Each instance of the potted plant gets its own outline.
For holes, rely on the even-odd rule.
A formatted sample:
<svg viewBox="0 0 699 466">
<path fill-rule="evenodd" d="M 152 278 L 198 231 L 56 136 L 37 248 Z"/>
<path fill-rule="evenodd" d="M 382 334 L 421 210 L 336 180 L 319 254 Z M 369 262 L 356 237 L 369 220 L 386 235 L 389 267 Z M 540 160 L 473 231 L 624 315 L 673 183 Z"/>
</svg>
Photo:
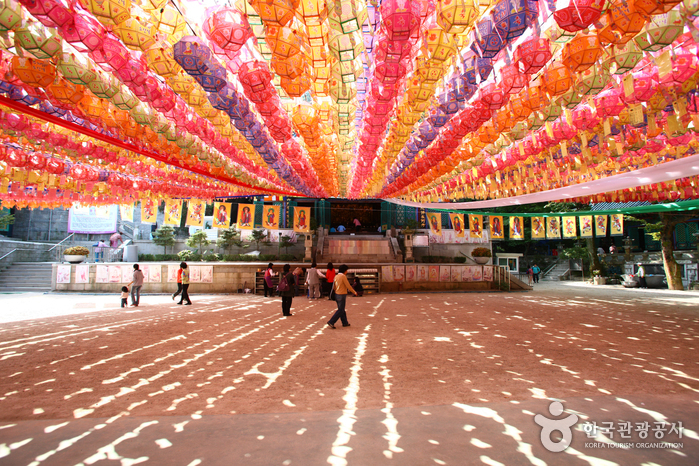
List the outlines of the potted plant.
<svg viewBox="0 0 699 466">
<path fill-rule="evenodd" d="M 492 252 L 489 248 L 481 247 L 477 247 L 472 251 L 471 255 L 476 262 L 481 265 L 485 264 L 489 261 L 492 256 Z"/>
<path fill-rule="evenodd" d="M 606 283 L 606 279 L 602 275 L 602 271 L 598 269 L 594 269 L 593 271 L 592 269 L 593 283 L 596 285 L 605 285 Z"/>
<path fill-rule="evenodd" d="M 67 248 L 64 252 L 64 260 L 70 263 L 79 263 L 84 262 L 89 254 L 88 248 L 81 246 L 74 246 Z"/>
</svg>

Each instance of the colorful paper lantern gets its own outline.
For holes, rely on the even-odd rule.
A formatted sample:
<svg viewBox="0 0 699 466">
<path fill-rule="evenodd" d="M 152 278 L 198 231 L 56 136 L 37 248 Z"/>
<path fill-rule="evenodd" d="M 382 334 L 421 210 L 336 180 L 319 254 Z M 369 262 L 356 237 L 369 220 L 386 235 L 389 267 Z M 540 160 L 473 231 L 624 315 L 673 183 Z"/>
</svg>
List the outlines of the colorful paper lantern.
<svg viewBox="0 0 699 466">
<path fill-rule="evenodd" d="M 570 89 L 573 85 L 573 77 L 569 68 L 562 63 L 552 63 L 544 70 L 543 79 L 546 90 L 551 96 L 557 96 L 561 95 Z"/>
<path fill-rule="evenodd" d="M 272 54 L 280 57 L 281 58 L 288 58 L 301 52 L 303 45 L 302 39 L 298 32 L 290 28 L 273 25 L 267 27 L 266 41 Z"/>
<path fill-rule="evenodd" d="M 634 41 L 641 50 L 654 52 L 658 51 L 671 44 L 684 31 L 684 21 L 679 11 L 673 10 L 666 13 L 653 16 L 650 21 L 634 39 Z"/>
<path fill-rule="evenodd" d="M 621 74 L 633 69 L 643 57 L 643 53 L 634 41 L 630 41 L 622 46 L 614 46 L 614 52 L 613 59 L 616 66 L 615 74 Z"/>
<path fill-rule="evenodd" d="M 603 90 L 609 81 L 611 77 L 608 69 L 602 65 L 598 64 L 595 64 L 578 75 L 576 88 L 579 93 L 583 95 L 595 95 Z"/>
<path fill-rule="evenodd" d="M 221 8 L 209 16 L 204 23 L 204 30 L 208 38 L 221 48 L 228 51 L 237 52 L 253 35 L 253 31 L 248 22 L 247 16 L 234 8 Z"/>
<path fill-rule="evenodd" d="M 598 60 L 602 53 L 602 49 L 600 44 L 599 39 L 596 35 L 590 34 L 588 35 L 578 35 L 564 46 L 562 57 L 563 64 L 572 72 L 579 72 L 584 71 L 590 67 Z"/>
<path fill-rule="evenodd" d="M 20 0 L 23 5 L 32 15 L 46 26 L 53 28 L 64 26 L 72 21 L 74 14 L 73 5 L 73 1 L 61 0 Z"/>
<path fill-rule="evenodd" d="M 48 86 L 48 90 L 50 91 L 54 98 L 64 103 L 71 105 L 76 105 L 81 100 L 85 93 L 83 86 L 75 84 L 61 77 L 58 77 L 53 83 Z"/>
<path fill-rule="evenodd" d="M 116 35 L 121 38 L 124 44 L 132 50 L 145 51 L 155 44 L 155 29 L 146 19 L 142 19 L 138 17 L 131 17 L 115 26 L 113 30 Z"/>
<path fill-rule="evenodd" d="M 483 58 L 493 58 L 501 50 L 505 47 L 506 42 L 500 34 L 494 24 L 493 20 L 489 18 L 482 18 L 478 22 L 473 34 L 472 46 L 471 47 L 473 51 Z"/>
<path fill-rule="evenodd" d="M 576 32 L 586 28 L 599 19 L 602 14 L 606 0 L 568 0 L 564 2 L 558 2 L 554 14 L 554 18 L 559 27 L 570 32 Z M 560 3 L 567 4 L 565 7 Z"/>
<path fill-rule="evenodd" d="M 80 52 L 92 52 L 101 48 L 103 44 L 103 39 L 107 32 L 104 26 L 91 15 L 85 13 L 83 10 L 78 8 L 72 22 L 67 23 L 61 27 L 61 35 L 65 41 L 69 43 Z"/>
<path fill-rule="evenodd" d="M 41 23 L 35 22 L 28 22 L 22 27 L 16 29 L 14 37 L 16 46 L 22 48 L 36 58 L 41 59 L 48 59 L 62 53 L 62 46 L 61 39 L 57 34 L 56 30 L 52 28 L 46 28 Z"/>
<path fill-rule="evenodd" d="M 130 0 L 85 0 L 85 7 L 93 13 L 98 20 L 107 26 L 113 26 L 121 23 L 130 18 L 131 2 Z"/>
<path fill-rule="evenodd" d="M 258 13 L 261 20 L 267 25 L 285 26 L 293 20 L 295 11 L 294 6 L 290 0 L 253 0 L 251 3 L 252 5 Z"/>
<path fill-rule="evenodd" d="M 341 2 L 332 1 L 328 2 L 328 19 L 331 28 L 343 33 L 349 33 L 361 30 L 363 25 L 368 18 L 368 13 L 363 1 L 355 0 L 345 0 Z"/>
<path fill-rule="evenodd" d="M 53 83 L 56 77 L 56 68 L 51 62 L 29 58 L 24 58 L 16 56 L 12 58 L 12 63 L 11 67 L 13 72 L 18 76 L 21 81 L 32 87 L 46 87 Z"/>
<path fill-rule="evenodd" d="M 173 53 L 175 61 L 187 72 L 193 75 L 202 73 L 208 69 L 212 57 L 212 53 L 208 46 L 200 39 L 195 36 L 185 36 L 173 46 Z"/>
<path fill-rule="evenodd" d="M 420 13 L 420 3 L 415 0 L 383 0 L 379 8 L 382 20 L 382 26 L 390 41 L 407 41 L 420 25 L 421 20 Z"/>
<path fill-rule="evenodd" d="M 174 58 L 172 47 L 170 47 L 168 43 L 162 41 L 155 44 L 145 52 L 143 56 L 151 69 L 157 74 L 165 78 L 175 75 L 180 69 Z"/>
<path fill-rule="evenodd" d="M 514 56 L 514 61 L 522 73 L 533 74 L 542 69 L 552 56 L 550 44 L 549 40 L 545 38 L 534 37 L 523 42 L 515 49 Z"/>
<path fill-rule="evenodd" d="M 86 86 L 98 76 L 94 66 L 90 60 L 81 54 L 76 55 L 67 53 L 63 53 L 59 58 L 57 64 L 57 68 L 64 78 L 73 83 Z"/>
<path fill-rule="evenodd" d="M 468 31 L 474 25 L 480 14 L 479 2 L 475 0 L 437 0 L 437 24 L 446 32 L 452 34 L 462 34 Z"/>
<path fill-rule="evenodd" d="M 23 21 L 23 16 L 21 4 L 15 0 L 3 0 L 0 4 L 0 31 L 4 31 L 13 30 L 20 27 Z"/>
<path fill-rule="evenodd" d="M 357 33 L 342 34 L 332 30 L 329 40 L 329 47 L 330 49 L 340 61 L 348 61 L 358 59 L 364 50 L 364 42 L 361 36 Z"/>
</svg>

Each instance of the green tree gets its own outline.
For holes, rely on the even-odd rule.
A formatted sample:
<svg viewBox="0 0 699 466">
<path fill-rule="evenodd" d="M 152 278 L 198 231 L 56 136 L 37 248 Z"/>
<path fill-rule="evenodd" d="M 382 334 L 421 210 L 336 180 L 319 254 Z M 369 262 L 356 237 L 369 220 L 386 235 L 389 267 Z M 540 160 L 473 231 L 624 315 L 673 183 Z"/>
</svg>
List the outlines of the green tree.
<svg viewBox="0 0 699 466">
<path fill-rule="evenodd" d="M 14 215 L 8 214 L 9 215 L 0 216 L 0 229 L 3 229 L 10 225 L 14 223 L 15 219 Z"/>
<path fill-rule="evenodd" d="M 292 238 L 289 236 L 285 235 L 281 237 L 281 239 L 280 246 L 285 249 L 285 253 L 288 253 L 288 248 L 292 246 L 294 243 L 292 242 Z"/>
<path fill-rule="evenodd" d="M 681 270 L 674 257 L 674 234 L 676 226 L 689 220 L 697 216 L 694 214 L 688 214 L 676 212 L 666 212 L 668 213 L 646 214 L 637 214 L 633 216 L 625 216 L 625 219 L 639 221 L 644 224 L 644 230 L 655 240 L 661 242 L 661 248 L 664 268 L 669 289 L 674 290 L 684 290 L 681 275 Z"/>
<path fill-rule="evenodd" d="M 256 247 L 259 251 L 259 243 L 267 239 L 267 234 L 265 230 L 253 230 L 251 234 L 251 239 L 256 243 Z"/>
<path fill-rule="evenodd" d="M 194 234 L 190 235 L 190 236 L 186 241 L 186 245 L 191 248 L 196 248 L 199 253 L 203 255 L 204 253 L 204 248 L 212 242 L 207 238 L 206 232 L 203 230 L 197 230 Z"/>
<path fill-rule="evenodd" d="M 170 226 L 162 226 L 152 233 L 153 239 L 152 241 L 157 245 L 162 246 L 166 255 L 167 251 L 167 247 L 175 244 L 174 228 Z"/>
<path fill-rule="evenodd" d="M 240 235 L 238 231 L 233 227 L 228 228 L 219 232 L 219 236 L 216 243 L 218 247 L 225 251 L 229 252 L 230 248 L 234 246 L 242 247 L 242 242 L 239 237 Z"/>
</svg>

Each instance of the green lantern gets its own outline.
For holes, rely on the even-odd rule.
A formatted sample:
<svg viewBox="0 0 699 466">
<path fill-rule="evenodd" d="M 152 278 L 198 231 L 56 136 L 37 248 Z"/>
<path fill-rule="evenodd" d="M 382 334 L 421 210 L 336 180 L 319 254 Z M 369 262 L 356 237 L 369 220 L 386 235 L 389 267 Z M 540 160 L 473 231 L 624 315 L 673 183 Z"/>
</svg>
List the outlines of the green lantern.
<svg viewBox="0 0 699 466">
<path fill-rule="evenodd" d="M 54 28 L 46 28 L 43 24 L 36 22 L 31 22 L 15 30 L 15 45 L 24 50 L 36 58 L 41 59 L 48 59 L 62 53 L 62 41 Z"/>
<path fill-rule="evenodd" d="M 328 0 L 328 14 L 329 24 L 331 28 L 344 34 L 346 34 L 357 31 L 361 31 L 363 25 L 368 18 L 368 12 L 364 5 L 364 0 Z"/>
<path fill-rule="evenodd" d="M 598 63 L 578 74 L 578 80 L 576 87 L 580 94 L 585 95 L 595 95 L 602 91 L 611 78 L 609 71 L 606 67 Z"/>
<path fill-rule="evenodd" d="M 118 108 L 122 110 L 129 111 L 137 106 L 140 102 L 138 98 L 126 87 L 122 87 L 111 99 L 112 103 Z"/>
<path fill-rule="evenodd" d="M 652 16 L 650 21 L 637 36 L 634 37 L 634 41 L 641 50 L 653 52 L 658 51 L 671 44 L 683 31 L 685 22 L 678 10 L 672 10 L 666 13 Z"/>
<path fill-rule="evenodd" d="M 341 34 L 334 30 L 330 34 L 329 45 L 330 49 L 340 61 L 349 61 L 357 59 L 365 49 L 363 39 L 358 32 L 354 32 L 346 34 Z"/>
<path fill-rule="evenodd" d="M 62 53 L 59 58 L 57 64 L 57 68 L 64 78 L 72 83 L 87 86 L 97 78 L 97 71 L 93 62 L 82 54 Z"/>
<path fill-rule="evenodd" d="M 616 66 L 615 74 L 622 74 L 633 69 L 643 57 L 643 53 L 638 46 L 635 41 L 632 40 L 620 47 L 616 45 L 613 50 L 614 56 L 614 62 Z"/>
<path fill-rule="evenodd" d="M 23 18 L 23 11 L 20 3 L 14 0 L 0 0 L 0 31 L 14 30 L 22 25 Z"/>
</svg>

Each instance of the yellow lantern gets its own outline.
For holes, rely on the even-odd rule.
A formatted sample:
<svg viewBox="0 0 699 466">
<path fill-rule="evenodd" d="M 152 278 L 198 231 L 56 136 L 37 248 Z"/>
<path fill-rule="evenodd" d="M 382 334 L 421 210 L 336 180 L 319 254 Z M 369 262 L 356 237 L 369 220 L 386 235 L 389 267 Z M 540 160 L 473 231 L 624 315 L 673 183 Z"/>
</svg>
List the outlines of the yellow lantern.
<svg viewBox="0 0 699 466">
<path fill-rule="evenodd" d="M 173 76 L 167 77 L 166 80 L 172 89 L 177 93 L 181 95 L 185 95 L 189 93 L 196 83 L 193 78 L 186 73 L 181 69 Z"/>
<path fill-rule="evenodd" d="M 436 61 L 442 62 L 452 56 L 456 51 L 456 46 L 453 38 L 451 34 L 445 32 L 439 28 L 434 28 L 426 31 L 424 36 L 427 47 L 429 58 L 430 58 Z"/>
<path fill-rule="evenodd" d="M 358 59 L 364 50 L 364 41 L 360 34 L 356 32 L 347 34 L 342 34 L 334 31 L 330 35 L 329 48 L 336 56 L 341 61 L 348 61 Z"/>
<path fill-rule="evenodd" d="M 336 1 L 330 0 L 328 3 L 328 15 L 330 27 L 335 30 L 345 34 L 361 30 L 363 25 L 368 18 L 368 12 L 364 5 L 364 0 L 350 0 Z"/>
<path fill-rule="evenodd" d="M 92 12 L 99 21 L 108 26 L 111 26 L 119 24 L 130 18 L 131 4 L 131 0 L 86 0 L 85 3 L 86 8 Z"/>
<path fill-rule="evenodd" d="M 362 64 L 358 61 L 348 61 L 342 62 L 338 61 L 334 61 L 331 67 L 332 75 L 338 77 L 345 83 L 356 82 L 359 76 L 361 76 L 363 72 Z"/>
<path fill-rule="evenodd" d="M 141 102 L 137 98 L 127 87 L 122 87 L 111 99 L 112 104 L 119 109 L 129 111 Z"/>
<path fill-rule="evenodd" d="M 166 7 L 153 10 L 149 12 L 151 17 L 152 23 L 156 30 L 166 35 L 170 41 L 174 43 L 178 41 L 184 33 L 186 26 L 186 21 L 179 12 L 170 6 L 166 6 Z"/>
<path fill-rule="evenodd" d="M 144 51 L 151 47 L 155 44 L 154 30 L 153 26 L 146 21 L 136 17 L 132 17 L 122 22 L 114 27 L 114 31 L 122 40 L 126 46 L 133 50 Z"/>
<path fill-rule="evenodd" d="M 144 54 L 146 61 L 151 69 L 157 74 L 165 78 L 175 76 L 181 69 L 174 59 L 172 46 L 167 43 L 162 41 L 155 44 L 147 50 Z"/>
<path fill-rule="evenodd" d="M 330 94 L 334 101 L 339 104 L 346 104 L 355 99 L 357 94 L 357 90 L 355 84 L 346 84 L 342 82 L 336 78 L 330 79 Z"/>
<path fill-rule="evenodd" d="M 462 34 L 468 32 L 480 15 L 479 4 L 478 0 L 437 0 L 437 23 L 446 33 L 453 34 Z"/>
<path fill-rule="evenodd" d="M 305 0 L 300 2 L 296 12 L 299 15 L 306 26 L 314 26 L 323 24 L 328 15 L 328 8 L 325 0 Z"/>
</svg>

